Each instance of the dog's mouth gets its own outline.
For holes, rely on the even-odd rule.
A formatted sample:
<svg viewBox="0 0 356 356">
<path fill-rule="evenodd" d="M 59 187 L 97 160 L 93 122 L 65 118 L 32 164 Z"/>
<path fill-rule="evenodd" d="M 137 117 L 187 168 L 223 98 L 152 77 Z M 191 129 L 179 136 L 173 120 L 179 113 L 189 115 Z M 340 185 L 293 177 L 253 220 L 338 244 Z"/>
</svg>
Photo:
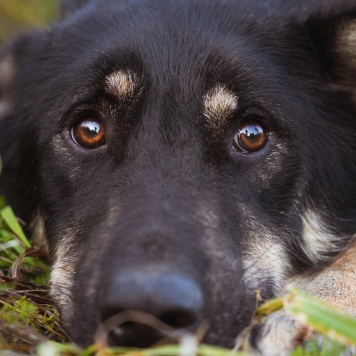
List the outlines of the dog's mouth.
<svg viewBox="0 0 356 356">
<path fill-rule="evenodd" d="M 148 326 L 132 322 L 128 322 L 124 324 L 115 328 L 109 332 L 108 337 L 108 342 L 109 346 L 115 346 L 119 345 L 125 347 L 132 347 L 145 348 L 153 345 L 157 343 L 165 337 L 163 333 Z"/>
<path fill-rule="evenodd" d="M 127 347 L 145 348 L 151 346 L 178 342 L 185 337 L 196 337 L 196 335 L 201 334 L 202 329 L 206 329 L 203 322 L 200 326 L 195 323 L 196 327 L 194 332 L 189 331 L 183 326 L 191 325 L 192 320 L 190 320 L 188 315 L 177 313 L 173 315 L 167 315 L 159 319 L 150 314 L 138 311 L 124 311 L 113 316 L 105 320 L 99 327 L 95 335 L 95 343 L 101 348 L 118 346 Z"/>
</svg>

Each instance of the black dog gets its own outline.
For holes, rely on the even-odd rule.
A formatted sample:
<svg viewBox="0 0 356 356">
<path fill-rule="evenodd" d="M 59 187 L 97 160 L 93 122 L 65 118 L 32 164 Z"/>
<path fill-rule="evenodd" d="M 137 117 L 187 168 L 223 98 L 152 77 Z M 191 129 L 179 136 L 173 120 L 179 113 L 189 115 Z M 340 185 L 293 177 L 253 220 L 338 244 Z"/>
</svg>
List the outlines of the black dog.
<svg viewBox="0 0 356 356">
<path fill-rule="evenodd" d="M 326 281 L 330 301 L 340 293 L 340 287 L 330 278 L 325 280 L 326 269 L 339 253 L 350 248 L 356 228 L 356 132 L 355 105 L 356 53 L 356 1 L 202 0 L 72 0 L 63 2 L 61 20 L 46 31 L 25 34 L 3 50 L 0 64 L 0 149 L 5 169 L 0 181 L 1 193 L 5 193 L 19 216 L 32 223 L 28 226 L 36 239 L 46 243 L 53 262 L 52 295 L 61 312 L 64 324 L 75 341 L 83 345 L 90 344 L 97 328 L 104 320 L 125 310 L 139 310 L 153 315 L 170 326 L 195 331 L 205 319 L 210 325 L 204 342 L 232 347 L 236 337 L 249 323 L 255 311 L 257 289 L 265 300 L 282 293 L 286 284 L 293 281 L 323 296 Z M 162 335 L 150 328 L 131 322 L 119 326 L 110 333 L 110 344 L 144 346 L 156 342 Z M 263 325 L 252 329 L 248 341 L 254 348 L 275 353 L 287 351 L 300 330 L 291 320 L 292 335 L 278 337 L 263 330 Z M 356 311 L 355 302 L 348 310 Z"/>
</svg>

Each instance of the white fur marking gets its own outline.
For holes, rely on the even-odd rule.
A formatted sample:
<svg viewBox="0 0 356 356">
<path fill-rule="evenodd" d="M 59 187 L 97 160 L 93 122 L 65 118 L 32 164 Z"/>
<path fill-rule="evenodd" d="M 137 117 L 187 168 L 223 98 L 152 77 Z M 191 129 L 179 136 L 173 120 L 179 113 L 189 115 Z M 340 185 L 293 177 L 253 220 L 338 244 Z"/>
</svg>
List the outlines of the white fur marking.
<svg viewBox="0 0 356 356">
<path fill-rule="evenodd" d="M 69 320 L 72 315 L 73 304 L 72 299 L 72 290 L 74 283 L 75 268 L 74 264 L 77 259 L 73 254 L 69 254 L 70 249 L 70 245 L 66 243 L 66 239 L 63 239 L 57 248 L 55 253 L 56 259 L 52 267 L 52 270 L 50 278 L 50 293 L 57 306 L 58 306 L 64 323 Z"/>
<path fill-rule="evenodd" d="M 303 344 L 306 340 L 312 336 L 312 331 L 309 327 L 305 326 L 283 311 L 278 311 L 269 315 L 261 322 L 256 321 L 242 332 L 236 341 L 236 348 L 245 352 L 246 354 L 255 356 L 259 355 L 270 356 L 287 356 L 298 346 Z M 252 334 L 254 327 L 259 327 L 259 332 L 257 350 L 250 343 Z"/>
<path fill-rule="evenodd" d="M 204 100 L 204 115 L 209 121 L 212 126 L 217 126 L 230 115 L 232 114 L 237 107 L 238 103 L 238 98 L 233 92 L 229 90 L 223 85 L 218 85 L 212 89 L 205 95 Z"/>
<path fill-rule="evenodd" d="M 313 260 L 319 260 L 325 258 L 327 253 L 331 251 L 338 251 L 338 248 L 336 244 L 337 238 L 336 236 L 329 232 L 325 224 L 317 214 L 310 210 L 308 210 L 302 219 L 303 223 L 303 238 L 306 246 L 305 251 L 309 258 Z"/>
<path fill-rule="evenodd" d="M 118 97 L 122 101 L 126 100 L 133 95 L 136 85 L 137 87 L 138 80 L 137 75 L 130 71 L 126 71 L 120 70 L 111 74 L 106 78 L 106 82 L 107 90 L 112 94 Z"/>
<path fill-rule="evenodd" d="M 272 238 L 266 238 L 265 234 L 264 237 L 255 239 L 250 251 L 248 251 L 243 259 L 243 266 L 245 271 L 244 278 L 246 286 L 258 290 L 267 278 L 272 278 L 274 283 L 275 292 L 279 292 L 282 286 L 283 281 L 288 268 L 286 255 L 282 247 L 279 243 Z"/>
</svg>

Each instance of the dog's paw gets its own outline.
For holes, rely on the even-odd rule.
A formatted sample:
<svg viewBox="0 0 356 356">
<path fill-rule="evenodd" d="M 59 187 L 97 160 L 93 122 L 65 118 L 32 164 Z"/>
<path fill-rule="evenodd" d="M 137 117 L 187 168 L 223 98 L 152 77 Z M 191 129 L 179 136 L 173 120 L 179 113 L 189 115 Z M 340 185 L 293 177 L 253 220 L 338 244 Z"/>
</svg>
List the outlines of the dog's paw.
<svg viewBox="0 0 356 356">
<path fill-rule="evenodd" d="M 312 330 L 308 327 L 298 322 L 294 318 L 282 311 L 267 316 L 253 322 L 253 324 L 244 330 L 237 340 L 237 348 L 251 355 L 276 356 L 276 355 L 281 356 L 288 355 L 297 347 L 304 344 L 313 334 Z"/>
</svg>

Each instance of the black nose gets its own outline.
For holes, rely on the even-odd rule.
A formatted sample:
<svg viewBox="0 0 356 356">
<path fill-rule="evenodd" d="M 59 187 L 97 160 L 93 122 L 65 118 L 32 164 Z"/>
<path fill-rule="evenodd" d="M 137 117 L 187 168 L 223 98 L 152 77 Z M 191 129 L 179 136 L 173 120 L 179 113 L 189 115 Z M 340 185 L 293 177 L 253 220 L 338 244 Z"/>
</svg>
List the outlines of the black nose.
<svg viewBox="0 0 356 356">
<path fill-rule="evenodd" d="M 165 323 L 174 328 L 181 328 L 192 330 L 197 327 L 201 317 L 203 306 L 203 299 L 202 292 L 197 282 L 192 278 L 188 276 L 174 272 L 155 271 L 143 270 L 124 270 L 119 273 L 104 293 L 102 309 L 103 313 L 103 320 L 121 312 L 129 310 L 135 310 L 151 314 Z M 131 322 L 118 326 L 111 335 L 110 343 L 115 345 L 126 346 L 147 347 L 158 341 L 163 336 L 157 331 L 152 328 Z"/>
</svg>

